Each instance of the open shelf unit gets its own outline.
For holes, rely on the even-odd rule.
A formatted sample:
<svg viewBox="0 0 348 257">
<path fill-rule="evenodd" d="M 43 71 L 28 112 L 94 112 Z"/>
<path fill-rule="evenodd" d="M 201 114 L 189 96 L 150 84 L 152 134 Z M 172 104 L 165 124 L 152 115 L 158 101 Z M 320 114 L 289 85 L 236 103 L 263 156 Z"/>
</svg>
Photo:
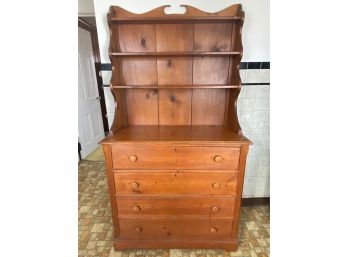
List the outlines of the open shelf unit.
<svg viewBox="0 0 348 257">
<path fill-rule="evenodd" d="M 112 65 L 112 78 L 110 84 L 111 89 L 117 103 L 114 123 L 110 131 L 115 132 L 122 127 L 144 125 L 156 125 L 160 126 L 173 125 L 187 126 L 191 125 L 224 126 L 230 128 L 236 135 L 241 133 L 236 110 L 236 101 L 240 91 L 241 83 L 239 72 L 239 66 L 243 50 L 241 38 L 241 32 L 244 16 L 239 5 L 235 5 L 212 15 L 187 5 L 185 15 L 177 14 L 164 15 L 165 5 L 146 13 L 139 15 L 127 11 L 119 7 L 111 7 L 108 16 L 108 20 L 111 38 L 109 49 L 109 54 Z"/>
</svg>

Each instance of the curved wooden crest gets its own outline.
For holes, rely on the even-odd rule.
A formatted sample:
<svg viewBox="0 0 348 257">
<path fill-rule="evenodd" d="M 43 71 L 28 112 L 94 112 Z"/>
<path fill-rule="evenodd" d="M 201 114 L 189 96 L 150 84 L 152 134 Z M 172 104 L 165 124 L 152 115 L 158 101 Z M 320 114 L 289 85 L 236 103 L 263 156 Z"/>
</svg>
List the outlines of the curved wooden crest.
<svg viewBox="0 0 348 257">
<path fill-rule="evenodd" d="M 242 16 L 242 9 L 241 4 L 235 4 L 224 9 L 218 12 L 212 13 L 203 11 L 192 6 L 186 5 L 180 5 L 186 7 L 186 12 L 183 14 L 165 14 L 165 8 L 171 5 L 165 5 L 154 9 L 144 13 L 139 14 L 130 12 L 118 6 L 111 6 L 109 14 L 111 19 L 114 18 L 135 18 L 139 17 L 146 18 L 177 18 L 184 17 L 191 18 L 198 17 L 196 18 L 203 17 L 211 16 L 218 17 L 235 17 Z"/>
</svg>

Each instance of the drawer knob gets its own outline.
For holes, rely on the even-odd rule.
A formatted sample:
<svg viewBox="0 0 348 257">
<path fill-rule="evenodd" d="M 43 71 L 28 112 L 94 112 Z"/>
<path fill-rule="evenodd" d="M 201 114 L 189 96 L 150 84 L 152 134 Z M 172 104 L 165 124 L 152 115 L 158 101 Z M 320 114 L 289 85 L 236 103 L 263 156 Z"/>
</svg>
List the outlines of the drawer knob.
<svg viewBox="0 0 348 257">
<path fill-rule="evenodd" d="M 131 155 L 129 158 L 130 161 L 132 162 L 136 162 L 138 158 L 137 157 L 136 155 Z"/>
<path fill-rule="evenodd" d="M 216 233 L 217 232 L 217 228 L 211 228 L 210 231 L 212 233 Z"/>
<path fill-rule="evenodd" d="M 212 212 L 218 212 L 219 211 L 219 207 L 215 206 L 214 205 L 211 209 Z"/>
<path fill-rule="evenodd" d="M 137 227 L 136 226 L 135 231 L 138 233 L 142 232 L 142 228 L 141 227 Z"/>
<path fill-rule="evenodd" d="M 137 182 L 133 182 L 132 181 L 131 186 L 133 189 L 137 189 L 139 187 L 139 183 Z"/>
<path fill-rule="evenodd" d="M 132 208 L 134 212 L 140 212 L 141 209 L 140 206 L 135 206 Z"/>
<path fill-rule="evenodd" d="M 215 189 L 219 189 L 221 187 L 220 183 L 216 182 L 212 184 L 212 187 Z"/>
<path fill-rule="evenodd" d="M 223 159 L 223 157 L 219 155 L 215 155 L 217 156 L 214 156 L 214 162 L 221 162 Z"/>
</svg>

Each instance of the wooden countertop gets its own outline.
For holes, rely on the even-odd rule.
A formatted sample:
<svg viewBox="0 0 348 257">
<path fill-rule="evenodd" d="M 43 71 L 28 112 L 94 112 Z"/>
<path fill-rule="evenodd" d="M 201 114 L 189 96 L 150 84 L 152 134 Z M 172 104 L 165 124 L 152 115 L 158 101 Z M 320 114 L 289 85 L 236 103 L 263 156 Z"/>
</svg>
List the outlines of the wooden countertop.
<svg viewBox="0 0 348 257">
<path fill-rule="evenodd" d="M 206 126 L 202 125 L 188 126 L 154 126 L 148 125 L 146 126 L 131 126 L 122 128 L 112 135 L 107 137 L 101 141 L 101 144 L 128 143 L 148 143 L 155 142 L 184 143 L 191 144 L 200 143 L 227 144 L 251 144 L 251 141 L 243 135 L 238 135 L 232 131 L 228 127 L 218 126 Z"/>
</svg>

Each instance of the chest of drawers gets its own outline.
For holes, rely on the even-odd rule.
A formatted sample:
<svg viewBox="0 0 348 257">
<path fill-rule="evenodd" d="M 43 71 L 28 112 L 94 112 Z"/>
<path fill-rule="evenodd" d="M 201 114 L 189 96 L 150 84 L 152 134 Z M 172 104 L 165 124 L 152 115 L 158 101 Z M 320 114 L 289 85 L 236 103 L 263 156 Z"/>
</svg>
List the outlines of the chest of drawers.
<svg viewBox="0 0 348 257">
<path fill-rule="evenodd" d="M 119 133 L 104 140 L 103 145 L 106 162 L 110 196 L 115 227 L 115 245 L 117 249 L 136 248 L 219 248 L 235 250 L 237 246 L 237 236 L 240 204 L 246 156 L 248 149 L 248 141 L 240 135 L 238 141 L 222 142 L 220 136 L 228 140 L 228 135 L 235 136 L 228 128 L 198 126 L 188 129 L 195 134 L 195 129 L 206 132 L 204 139 L 213 141 L 183 141 L 178 139 L 187 136 L 188 127 L 179 127 L 173 126 L 163 127 L 151 126 L 160 135 L 166 134 L 168 130 L 175 131 L 178 138 L 171 139 L 163 137 L 161 141 L 132 141 L 130 136 L 125 142 L 121 136 L 138 131 L 137 140 L 141 134 L 142 126 L 136 126 L 122 129 Z M 150 127 L 146 126 L 142 129 L 148 132 Z M 144 139 L 147 138 L 144 132 Z"/>
<path fill-rule="evenodd" d="M 240 207 L 246 158 L 250 141 L 242 135 L 237 116 L 236 103 L 240 89 L 240 79 L 238 71 L 242 50 L 240 35 L 244 16 L 240 5 L 234 5 L 220 12 L 212 14 L 204 12 L 192 7 L 186 6 L 186 15 L 165 15 L 163 6 L 144 14 L 134 14 L 126 11 L 119 7 L 111 7 L 108 16 L 111 37 L 109 52 L 113 71 L 110 86 L 116 102 L 115 119 L 108 137 L 101 142 L 103 146 L 114 227 L 114 241 L 116 249 L 137 248 L 219 248 L 229 250 L 236 250 L 238 246 L 237 237 Z"/>
</svg>

